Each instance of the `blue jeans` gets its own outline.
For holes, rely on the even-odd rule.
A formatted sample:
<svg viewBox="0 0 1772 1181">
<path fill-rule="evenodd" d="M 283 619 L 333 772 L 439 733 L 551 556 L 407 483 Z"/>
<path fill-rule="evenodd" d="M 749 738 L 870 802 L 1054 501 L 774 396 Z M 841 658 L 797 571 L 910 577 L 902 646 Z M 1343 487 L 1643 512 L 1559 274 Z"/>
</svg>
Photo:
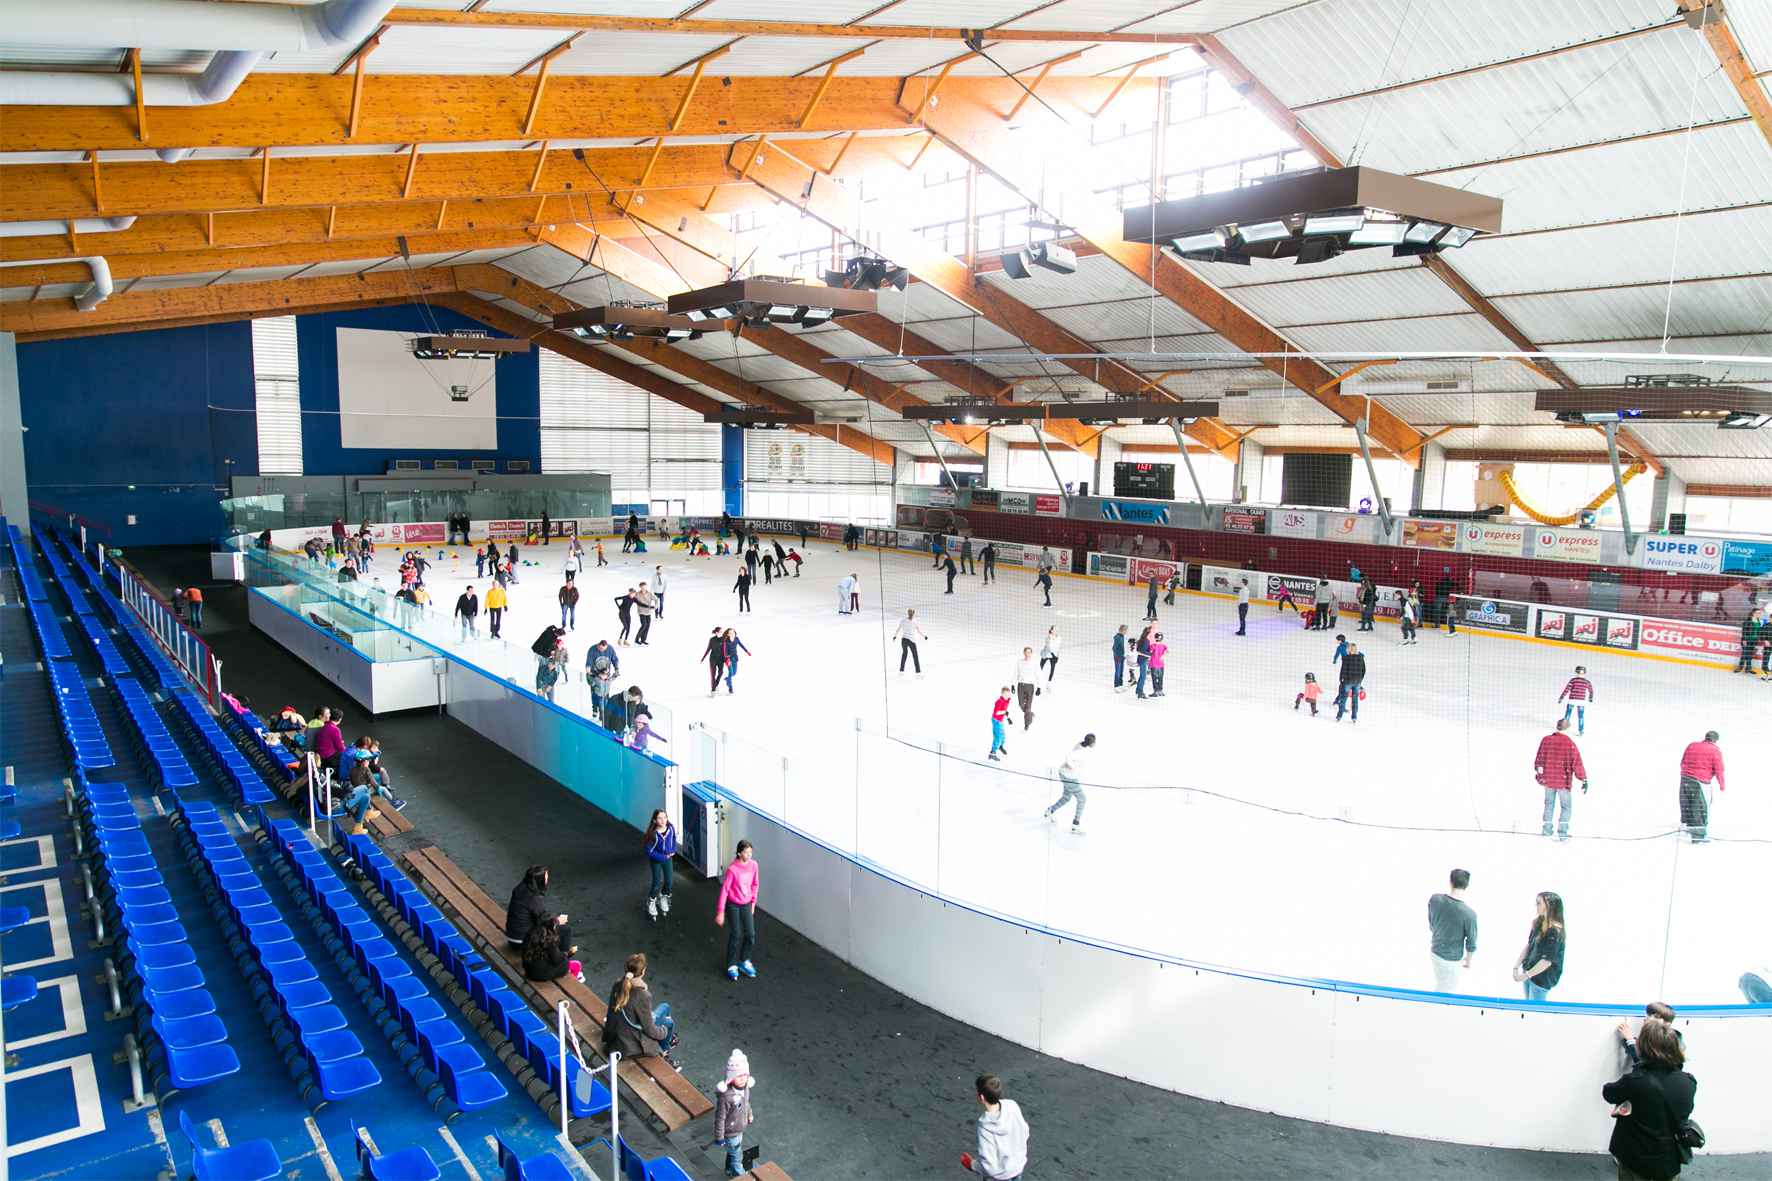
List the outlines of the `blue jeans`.
<svg viewBox="0 0 1772 1181">
<path fill-rule="evenodd" d="M 1523 980 L 1524 997 L 1529 1000 L 1543 1001 L 1548 999 L 1549 989 L 1540 987 L 1531 979 Z"/>
<path fill-rule="evenodd" d="M 730 693 L 734 691 L 733 684 L 737 669 L 738 662 L 735 656 L 727 662 L 725 676 L 725 683 Z"/>
<path fill-rule="evenodd" d="M 1585 729 L 1585 705 L 1574 702 L 1568 702 L 1562 720 L 1567 721 L 1573 712 L 1578 720 L 1578 734 L 1583 734 Z"/>
<path fill-rule="evenodd" d="M 989 753 L 993 754 L 1006 747 L 1006 728 L 1004 723 L 993 719 L 991 723 L 992 733 L 992 745 Z"/>
<path fill-rule="evenodd" d="M 744 1173 L 742 1158 L 743 1135 L 739 1134 L 719 1142 L 725 1148 L 725 1175 L 732 1178 L 741 1177 Z"/>
<path fill-rule="evenodd" d="M 1148 661 L 1141 657 L 1138 662 L 1138 671 L 1136 687 L 1136 696 L 1142 698 L 1146 695 L 1144 690 L 1149 670 Z"/>
<path fill-rule="evenodd" d="M 670 861 L 654 861 L 648 861 L 651 869 L 651 883 L 649 897 L 656 898 L 662 893 L 667 896 L 671 894 L 673 883 L 673 867 Z"/>
<path fill-rule="evenodd" d="M 343 810 L 349 813 L 355 825 L 362 825 L 373 800 L 374 792 L 371 787 L 364 785 L 354 787 L 342 803 Z"/>
<path fill-rule="evenodd" d="M 575 629 L 575 619 L 576 609 L 574 604 L 561 604 L 562 629 Z"/>
<path fill-rule="evenodd" d="M 1124 682 L 1125 660 L 1124 656 L 1118 655 L 1113 656 L 1114 664 L 1114 687 L 1119 688 L 1123 686 Z"/>
<path fill-rule="evenodd" d="M 1339 688 L 1335 703 L 1337 711 L 1336 717 L 1339 721 L 1350 702 L 1354 721 L 1358 718 L 1361 681 L 1343 682 Z"/>
<path fill-rule="evenodd" d="M 667 1049 L 676 1044 L 677 1040 L 675 1023 L 671 1013 L 671 1007 L 669 1003 L 661 1003 L 653 1009 L 653 1020 L 654 1024 L 664 1030 L 667 1036 L 662 1048 Z"/>
</svg>

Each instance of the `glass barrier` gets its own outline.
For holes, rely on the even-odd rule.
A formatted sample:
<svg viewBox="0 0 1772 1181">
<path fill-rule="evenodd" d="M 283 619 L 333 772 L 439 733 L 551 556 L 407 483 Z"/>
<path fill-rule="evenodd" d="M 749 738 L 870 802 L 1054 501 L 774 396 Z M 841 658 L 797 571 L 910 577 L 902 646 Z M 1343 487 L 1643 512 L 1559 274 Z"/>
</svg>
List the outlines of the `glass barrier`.
<svg viewBox="0 0 1772 1181">
<path fill-rule="evenodd" d="M 466 512 L 474 520 L 536 519 L 545 511 L 555 520 L 610 516 L 612 499 L 607 491 L 581 488 L 517 488 L 384 490 L 343 493 L 290 492 L 226 498 L 220 504 L 232 530 L 252 534 L 263 530 L 328 525 L 334 520 L 387 522 L 443 521 L 453 514 Z"/>
</svg>

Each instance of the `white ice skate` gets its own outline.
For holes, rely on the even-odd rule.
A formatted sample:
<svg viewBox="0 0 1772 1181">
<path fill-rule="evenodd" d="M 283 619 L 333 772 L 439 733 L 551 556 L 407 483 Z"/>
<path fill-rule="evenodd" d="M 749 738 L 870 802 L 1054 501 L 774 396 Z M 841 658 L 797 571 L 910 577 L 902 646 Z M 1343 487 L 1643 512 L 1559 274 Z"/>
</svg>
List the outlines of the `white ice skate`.
<svg viewBox="0 0 1772 1181">
<path fill-rule="evenodd" d="M 659 900 L 655 897 L 649 897 L 647 905 L 648 914 L 653 921 L 657 920 L 659 913 Z"/>
<path fill-rule="evenodd" d="M 659 910 L 662 915 L 668 915 L 670 913 L 671 899 L 671 895 L 667 893 L 660 896 L 659 900 Z"/>
</svg>

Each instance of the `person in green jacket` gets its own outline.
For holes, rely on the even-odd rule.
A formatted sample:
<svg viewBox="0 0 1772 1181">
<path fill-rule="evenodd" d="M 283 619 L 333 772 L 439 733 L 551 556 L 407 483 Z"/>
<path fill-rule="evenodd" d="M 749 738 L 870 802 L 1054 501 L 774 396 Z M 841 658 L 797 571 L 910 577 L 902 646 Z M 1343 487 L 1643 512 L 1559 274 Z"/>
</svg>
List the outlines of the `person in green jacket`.
<svg viewBox="0 0 1772 1181">
<path fill-rule="evenodd" d="M 1734 672 L 1752 672 L 1752 664 L 1756 651 L 1760 646 L 1772 643 L 1772 623 L 1768 622 L 1764 608 L 1756 608 L 1740 627 L 1741 655 Z"/>
</svg>

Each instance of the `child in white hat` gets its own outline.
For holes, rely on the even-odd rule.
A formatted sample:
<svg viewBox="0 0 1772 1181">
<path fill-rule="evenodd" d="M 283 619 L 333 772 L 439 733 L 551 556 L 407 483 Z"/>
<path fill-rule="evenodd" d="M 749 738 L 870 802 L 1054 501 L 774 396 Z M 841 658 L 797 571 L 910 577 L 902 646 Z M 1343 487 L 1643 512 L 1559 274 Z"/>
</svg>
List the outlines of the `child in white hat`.
<svg viewBox="0 0 1772 1181">
<path fill-rule="evenodd" d="M 737 1177 L 743 1175 L 742 1148 L 744 1132 L 754 1118 L 750 1101 L 750 1092 L 756 1083 L 749 1071 L 748 1059 L 742 1050 L 735 1048 L 727 1060 L 725 1080 L 717 1086 L 714 1129 L 716 1145 L 724 1147 L 726 1152 L 726 1176 Z"/>
</svg>

